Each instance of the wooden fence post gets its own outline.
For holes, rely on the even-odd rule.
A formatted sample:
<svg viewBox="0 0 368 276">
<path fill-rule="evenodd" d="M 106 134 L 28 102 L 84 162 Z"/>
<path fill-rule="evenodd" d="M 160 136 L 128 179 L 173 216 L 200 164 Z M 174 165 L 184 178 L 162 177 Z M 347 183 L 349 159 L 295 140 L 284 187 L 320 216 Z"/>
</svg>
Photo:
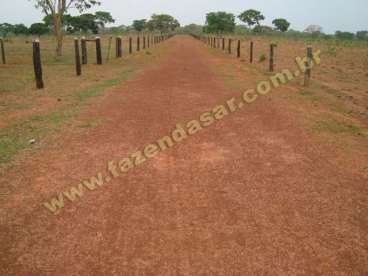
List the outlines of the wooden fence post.
<svg viewBox="0 0 368 276">
<path fill-rule="evenodd" d="M 146 47 L 146 38 L 147 37 L 143 36 L 143 49 L 147 48 Z"/>
<path fill-rule="evenodd" d="M 147 48 L 150 48 L 150 35 L 148 35 L 147 38 Z"/>
<path fill-rule="evenodd" d="M 0 40 L 0 46 L 1 50 L 2 62 L 3 64 L 7 64 L 6 63 L 5 48 L 3 39 L 1 37 Z"/>
<path fill-rule="evenodd" d="M 222 38 L 222 50 L 225 50 L 225 38 Z"/>
<path fill-rule="evenodd" d="M 254 47 L 254 43 L 252 40 L 250 43 L 250 63 L 253 63 L 253 59 Z"/>
<path fill-rule="evenodd" d="M 42 71 L 41 57 L 40 50 L 40 43 L 38 39 L 37 39 L 33 41 L 33 58 L 34 70 L 36 82 L 36 86 L 38 89 L 42 89 L 44 88 L 44 84 L 43 80 Z"/>
<path fill-rule="evenodd" d="M 98 65 L 102 65 L 102 54 L 101 43 L 101 39 L 98 37 L 97 36 L 95 41 L 96 45 L 96 62 Z"/>
<path fill-rule="evenodd" d="M 87 43 L 85 37 L 82 37 L 81 41 L 81 45 L 82 59 L 82 64 L 84 64 L 84 65 L 88 63 L 87 45 Z"/>
<path fill-rule="evenodd" d="M 274 44 L 270 44 L 270 51 L 269 66 L 269 71 L 272 72 L 274 71 L 274 48 L 278 45 Z"/>
<path fill-rule="evenodd" d="M 81 64 L 80 57 L 79 42 L 78 38 L 74 38 L 75 54 L 75 58 L 76 74 L 78 76 L 80 76 L 82 72 L 81 71 Z"/>
<path fill-rule="evenodd" d="M 232 39 L 229 39 L 228 42 L 228 53 L 231 54 L 232 50 Z"/>
<path fill-rule="evenodd" d="M 307 55 L 306 68 L 307 68 L 305 72 L 304 79 L 304 86 L 309 86 L 310 81 L 311 77 L 311 71 L 313 55 L 313 51 L 312 47 L 307 47 Z"/>
<path fill-rule="evenodd" d="M 120 37 L 116 37 L 116 58 L 118 58 L 122 57 L 122 38 Z"/>
<path fill-rule="evenodd" d="M 140 51 L 140 38 L 138 35 L 137 40 L 137 49 L 135 50 Z"/>
<path fill-rule="evenodd" d="M 132 54 L 132 39 L 133 38 L 129 37 L 129 54 Z"/>
<path fill-rule="evenodd" d="M 242 41 L 238 40 L 237 51 L 237 57 L 240 58 L 241 54 L 241 42 Z"/>
</svg>

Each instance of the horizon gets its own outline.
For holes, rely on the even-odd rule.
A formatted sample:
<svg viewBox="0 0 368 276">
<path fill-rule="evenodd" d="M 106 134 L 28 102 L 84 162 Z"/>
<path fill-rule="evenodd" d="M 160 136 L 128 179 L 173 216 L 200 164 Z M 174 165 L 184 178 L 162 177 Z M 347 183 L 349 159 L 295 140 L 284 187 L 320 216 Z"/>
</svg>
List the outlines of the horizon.
<svg viewBox="0 0 368 276">
<path fill-rule="evenodd" d="M 107 26 L 119 26 L 121 25 L 130 26 L 135 19 L 149 19 L 152 14 L 159 14 L 163 13 L 173 15 L 180 23 L 182 27 L 191 24 L 204 25 L 206 14 L 210 12 L 223 11 L 234 14 L 236 17 L 243 11 L 249 9 L 256 9 L 262 12 L 266 18 L 261 25 L 272 26 L 272 20 L 276 18 L 286 18 L 291 24 L 290 29 L 300 31 L 304 31 L 307 26 L 312 25 L 320 25 L 325 33 L 331 34 L 337 31 L 346 31 L 356 33 L 357 31 L 368 30 L 368 19 L 366 15 L 367 10 L 365 0 L 355 0 L 348 5 L 343 0 L 336 0 L 333 4 L 311 0 L 308 4 L 300 3 L 296 3 L 291 0 L 262 0 L 256 1 L 252 4 L 243 5 L 240 0 L 232 0 L 225 3 L 218 3 L 207 0 L 196 1 L 190 0 L 185 2 L 162 0 L 154 0 L 149 3 L 138 0 L 129 0 L 122 2 L 115 0 L 111 0 L 108 2 L 103 0 L 101 6 L 97 6 L 85 12 L 106 11 L 111 13 L 116 22 Z M 28 26 L 34 23 L 41 22 L 44 15 L 40 10 L 35 8 L 33 1 L 23 0 L 13 0 L 11 5 L 0 6 L 0 23 L 21 24 Z M 78 14 L 74 9 L 67 13 L 74 15 Z M 235 19 L 238 25 L 242 24 L 241 20 Z M 334 5 L 334 14 L 331 13 L 331 6 Z"/>
</svg>

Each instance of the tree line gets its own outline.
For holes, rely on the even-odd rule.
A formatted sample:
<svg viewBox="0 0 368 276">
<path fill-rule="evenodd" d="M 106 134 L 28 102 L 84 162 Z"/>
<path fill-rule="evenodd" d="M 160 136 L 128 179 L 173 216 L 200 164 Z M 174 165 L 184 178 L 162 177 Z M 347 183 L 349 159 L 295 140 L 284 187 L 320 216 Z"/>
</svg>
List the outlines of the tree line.
<svg viewBox="0 0 368 276">
<path fill-rule="evenodd" d="M 107 23 L 114 23 L 115 21 L 109 12 L 98 11 L 94 14 L 87 13 L 76 16 L 65 14 L 62 19 L 62 30 L 68 33 L 83 32 L 90 32 L 96 35 L 102 27 L 103 29 Z M 4 23 L 0 24 L 0 35 L 4 37 L 8 36 L 9 34 L 20 35 L 36 35 L 40 36 L 46 34 L 52 33 L 55 27 L 54 22 L 51 15 L 48 15 L 43 18 L 43 22 L 39 22 L 31 24 L 29 28 L 23 24 L 14 24 Z"/>
<path fill-rule="evenodd" d="M 259 10 L 249 9 L 236 16 L 231 13 L 221 11 L 208 13 L 206 16 L 206 20 L 205 24 L 202 28 L 201 31 L 205 33 L 233 33 L 243 29 L 244 32 L 255 34 L 266 34 L 274 32 L 279 32 L 284 33 L 289 32 L 294 34 L 298 32 L 294 30 L 289 30 L 291 24 L 286 18 L 277 18 L 272 21 L 273 27 L 263 25 L 260 23 L 266 19 L 264 15 Z M 356 33 L 338 31 L 333 35 L 324 34 L 322 27 L 315 25 L 309 25 L 304 31 L 304 33 L 316 36 L 322 36 L 326 38 L 335 38 L 345 40 L 351 40 L 355 39 L 368 41 L 368 31 L 359 31 Z M 191 24 L 185 28 L 189 29 L 191 28 L 197 31 L 199 30 L 198 25 Z M 236 25 L 236 18 L 238 18 L 245 25 Z"/>
<path fill-rule="evenodd" d="M 45 15 L 43 22 L 34 23 L 28 28 L 23 24 L 17 24 L 13 25 L 8 23 L 4 23 L 0 24 L 0 36 L 6 36 L 10 33 L 17 35 L 22 34 L 40 35 L 52 32 L 56 40 L 56 57 L 62 56 L 63 37 L 65 33 L 86 32 L 98 33 L 100 29 L 104 27 L 106 23 L 114 23 L 115 21 L 110 13 L 101 11 L 94 14 L 83 12 L 102 3 L 97 0 L 30 0 L 35 2 L 35 7 L 41 10 Z M 134 21 L 132 28 L 139 31 L 147 29 L 151 31 L 156 30 L 163 32 L 175 29 L 180 26 L 179 22 L 170 15 L 162 14 L 158 15 L 154 14 L 148 22 L 144 19 Z M 81 14 L 77 16 L 73 16 L 67 13 L 71 9 L 76 9 Z"/>
</svg>

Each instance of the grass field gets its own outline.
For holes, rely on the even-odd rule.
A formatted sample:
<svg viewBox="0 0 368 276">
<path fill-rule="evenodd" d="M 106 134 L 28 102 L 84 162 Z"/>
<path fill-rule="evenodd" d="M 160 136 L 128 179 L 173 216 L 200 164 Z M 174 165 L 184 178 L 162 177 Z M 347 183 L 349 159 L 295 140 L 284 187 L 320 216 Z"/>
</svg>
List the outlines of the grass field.
<svg viewBox="0 0 368 276">
<path fill-rule="evenodd" d="M 150 48 L 136 53 L 136 37 L 132 35 L 134 54 L 128 55 L 128 37 L 123 37 L 123 58 L 115 59 L 115 40 L 112 40 L 110 58 L 108 59 L 109 36 L 101 36 L 102 42 L 103 65 L 96 65 L 95 47 L 92 43 L 88 43 L 88 65 L 84 65 L 82 76 L 77 77 L 75 73 L 74 60 L 74 37 L 66 36 L 64 42 L 64 54 L 62 58 L 55 60 L 54 49 L 55 45 L 53 37 L 45 36 L 40 39 L 45 90 L 36 90 L 32 62 L 32 39 L 25 37 L 17 37 L 9 39 L 5 44 L 7 61 L 7 65 L 0 65 L 0 164 L 8 164 L 19 151 L 31 147 L 29 141 L 33 139 L 39 140 L 51 131 L 55 131 L 62 125 L 74 118 L 81 108 L 89 98 L 98 96 L 107 88 L 119 84 L 143 68 L 154 65 L 154 61 L 160 56 L 159 50 L 152 56 Z M 85 128 L 90 124 L 84 124 Z"/>
</svg>

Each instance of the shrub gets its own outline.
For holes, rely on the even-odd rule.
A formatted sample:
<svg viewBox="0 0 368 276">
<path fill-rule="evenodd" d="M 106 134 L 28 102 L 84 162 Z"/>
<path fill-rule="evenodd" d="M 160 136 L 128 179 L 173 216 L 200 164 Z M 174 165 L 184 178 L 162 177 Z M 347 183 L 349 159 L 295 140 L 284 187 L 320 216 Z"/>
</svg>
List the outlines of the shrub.
<svg viewBox="0 0 368 276">
<path fill-rule="evenodd" d="M 261 54 L 259 58 L 259 63 L 261 63 L 265 61 L 266 59 L 266 55 L 265 54 Z"/>
</svg>

